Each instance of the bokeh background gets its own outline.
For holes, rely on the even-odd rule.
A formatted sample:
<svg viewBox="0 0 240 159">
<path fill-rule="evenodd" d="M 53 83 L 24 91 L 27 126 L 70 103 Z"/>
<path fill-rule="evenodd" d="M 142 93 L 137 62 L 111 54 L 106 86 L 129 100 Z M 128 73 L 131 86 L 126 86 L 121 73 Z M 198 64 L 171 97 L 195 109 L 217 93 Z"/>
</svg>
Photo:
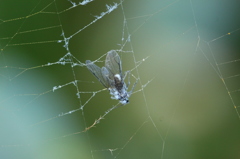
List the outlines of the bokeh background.
<svg viewBox="0 0 240 159">
<path fill-rule="evenodd" d="M 22 159 L 73 159 L 77 158 L 90 159 L 111 159 L 115 158 L 134 159 L 158 158 L 167 159 L 200 159 L 204 158 L 221 159 L 240 159 L 240 117 L 239 113 L 240 97 L 240 86 L 239 82 L 240 68 L 239 39 L 240 35 L 239 2 L 226 0 L 185 0 L 143 1 L 125 0 L 117 9 L 85 28 L 89 24 L 99 15 L 107 10 L 106 4 L 113 5 L 115 1 L 94 1 L 84 6 L 71 7 L 80 1 L 54 0 L 1 0 L 0 5 L 0 129 L 0 158 L 7 159 L 17 158 Z M 128 105 L 111 111 L 101 122 L 86 132 L 82 132 L 117 102 L 111 99 L 108 91 L 102 91 L 92 96 L 93 92 L 102 90 L 103 86 L 95 79 L 83 64 L 87 60 L 97 60 L 97 65 L 103 66 L 106 52 L 113 49 L 119 50 L 129 34 L 132 38 L 123 47 L 123 51 L 134 51 L 126 53 L 119 52 L 123 63 L 123 71 L 134 69 L 131 74 L 140 79 L 137 85 Z M 67 50 L 63 47 L 64 43 L 58 41 L 63 39 L 63 31 L 65 37 L 73 36 L 69 41 Z M 68 62 L 64 65 L 57 63 L 63 56 L 65 61 L 72 61 L 79 64 L 73 67 Z M 131 85 L 135 82 L 135 78 L 131 77 Z M 76 86 L 71 81 L 79 80 Z M 54 86 L 62 87 L 53 91 Z M 73 56 L 66 56 L 69 51 Z M 84 105 L 83 111 L 79 109 Z M 82 32 L 76 33 L 83 28 Z M 126 19 L 124 24 L 124 14 Z M 148 84 L 141 90 L 146 83 Z"/>
</svg>

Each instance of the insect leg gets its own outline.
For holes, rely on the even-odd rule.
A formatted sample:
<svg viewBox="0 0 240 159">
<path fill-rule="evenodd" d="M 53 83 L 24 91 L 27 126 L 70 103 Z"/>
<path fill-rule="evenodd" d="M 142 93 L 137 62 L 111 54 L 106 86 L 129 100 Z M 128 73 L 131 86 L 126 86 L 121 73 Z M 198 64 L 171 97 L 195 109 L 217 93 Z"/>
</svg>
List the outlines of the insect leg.
<svg viewBox="0 0 240 159">
<path fill-rule="evenodd" d="M 132 88 L 131 91 L 128 92 L 129 96 L 131 95 L 134 90 L 135 87 L 138 82 L 139 79 L 137 79 L 135 83 L 134 83 Z"/>
<path fill-rule="evenodd" d="M 123 78 L 124 81 L 127 75 L 128 77 L 128 82 L 126 86 L 128 89 L 128 87 L 130 84 L 130 71 L 126 71 Z"/>
</svg>

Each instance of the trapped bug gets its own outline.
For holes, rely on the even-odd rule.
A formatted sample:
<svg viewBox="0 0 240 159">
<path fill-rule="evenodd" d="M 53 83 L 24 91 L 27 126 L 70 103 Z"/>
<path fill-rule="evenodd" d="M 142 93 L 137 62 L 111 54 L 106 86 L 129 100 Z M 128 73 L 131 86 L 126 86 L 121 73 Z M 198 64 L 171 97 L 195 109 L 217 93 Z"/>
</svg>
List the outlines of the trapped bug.
<svg viewBox="0 0 240 159">
<path fill-rule="evenodd" d="M 120 58 L 116 51 L 112 50 L 107 53 L 107 54 L 105 62 L 105 67 L 100 68 L 91 61 L 90 60 L 86 60 L 86 65 L 89 70 L 99 81 L 105 88 L 107 88 L 112 96 L 110 97 L 113 99 L 119 100 L 121 104 L 125 105 L 125 104 L 129 103 L 129 98 L 137 82 L 137 80 L 133 86 L 131 91 L 127 92 L 130 82 L 126 85 L 124 81 L 125 78 L 128 72 L 123 76 L 122 69 L 121 59 Z"/>
</svg>

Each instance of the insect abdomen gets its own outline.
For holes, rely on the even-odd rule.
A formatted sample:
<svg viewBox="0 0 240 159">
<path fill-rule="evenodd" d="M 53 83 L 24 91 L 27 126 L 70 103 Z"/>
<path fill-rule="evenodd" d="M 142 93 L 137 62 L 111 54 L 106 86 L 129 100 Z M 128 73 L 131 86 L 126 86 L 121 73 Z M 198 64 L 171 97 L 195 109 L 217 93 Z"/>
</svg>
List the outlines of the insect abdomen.
<svg viewBox="0 0 240 159">
<path fill-rule="evenodd" d="M 120 75 L 119 74 L 115 74 L 117 75 L 114 75 L 115 87 L 118 91 L 121 91 L 123 87 L 123 83 Z"/>
</svg>

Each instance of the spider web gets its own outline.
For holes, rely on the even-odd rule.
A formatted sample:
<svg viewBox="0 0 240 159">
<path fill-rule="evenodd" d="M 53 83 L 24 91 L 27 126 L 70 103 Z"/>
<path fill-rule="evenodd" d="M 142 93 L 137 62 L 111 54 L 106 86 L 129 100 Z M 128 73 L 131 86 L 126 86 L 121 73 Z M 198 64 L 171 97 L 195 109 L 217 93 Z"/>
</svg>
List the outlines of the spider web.
<svg viewBox="0 0 240 159">
<path fill-rule="evenodd" d="M 238 8 L 240 2 L 228 1 L 172 0 L 156 1 L 100 1 L 86 0 L 82 1 L 72 0 L 41 0 L 23 1 L 10 0 L 0 2 L 0 81 L 0 107 L 1 111 L 0 154 L 1 158 L 22 158 L 26 159 L 39 158 L 85 158 L 93 159 L 138 158 L 176 158 L 180 159 L 205 158 L 239 158 L 240 132 L 239 122 L 240 116 L 240 61 L 239 46 L 240 24 Z M 116 50 L 122 59 L 123 71 L 130 71 L 130 90 L 132 85 L 139 80 L 128 104 L 119 108 L 118 100 L 111 100 L 109 92 L 90 74 L 85 65 L 86 60 L 94 61 L 96 65 L 103 67 L 105 61 L 106 53 L 111 50 Z"/>
</svg>

